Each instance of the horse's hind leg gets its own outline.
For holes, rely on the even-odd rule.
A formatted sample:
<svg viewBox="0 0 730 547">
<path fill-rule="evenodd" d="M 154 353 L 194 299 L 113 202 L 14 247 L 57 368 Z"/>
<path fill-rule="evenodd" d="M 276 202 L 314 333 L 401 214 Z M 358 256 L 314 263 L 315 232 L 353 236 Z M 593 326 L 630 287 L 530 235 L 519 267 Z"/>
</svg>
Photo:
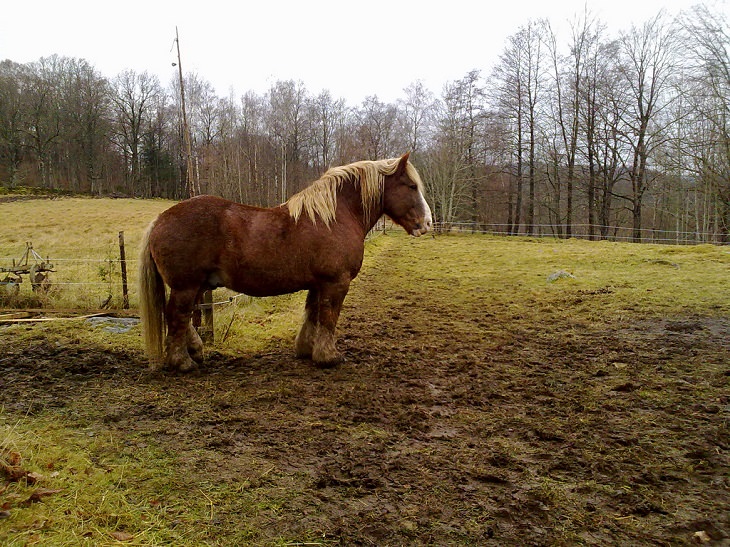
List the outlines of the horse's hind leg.
<svg viewBox="0 0 730 547">
<path fill-rule="evenodd" d="M 203 362 L 204 356 L 204 345 L 200 336 L 191 321 L 188 326 L 187 335 L 187 349 L 190 356 L 195 362 L 199 364 Z"/>
<path fill-rule="evenodd" d="M 200 316 L 201 312 L 199 307 L 203 301 L 203 291 L 202 289 L 197 292 L 195 303 L 195 307 L 192 313 L 193 321 L 188 323 L 187 336 L 187 347 L 189 355 L 195 362 L 199 364 L 203 362 L 204 352 L 204 345 L 195 325 L 200 325 Z"/>
<path fill-rule="evenodd" d="M 197 289 L 191 290 L 179 290 L 171 289 L 166 311 L 168 330 L 166 340 L 166 363 L 169 369 L 177 369 L 184 372 L 196 369 L 196 364 L 191 357 L 188 349 L 191 325 L 191 317 L 197 294 Z"/>
</svg>

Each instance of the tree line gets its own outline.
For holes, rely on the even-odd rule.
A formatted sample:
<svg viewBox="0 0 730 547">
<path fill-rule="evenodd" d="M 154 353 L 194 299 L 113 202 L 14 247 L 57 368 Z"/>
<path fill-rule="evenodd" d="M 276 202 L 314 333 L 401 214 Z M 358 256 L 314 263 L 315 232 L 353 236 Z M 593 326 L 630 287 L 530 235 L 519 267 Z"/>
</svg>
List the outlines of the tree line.
<svg viewBox="0 0 730 547">
<path fill-rule="evenodd" d="M 608 238 L 619 228 L 630 229 L 634 241 L 645 239 L 646 229 L 673 231 L 693 240 L 727 241 L 730 222 L 730 32 L 726 15 L 701 4 L 672 20 L 665 12 L 614 36 L 589 11 L 575 16 L 565 36 L 559 36 L 548 20 L 530 20 L 508 38 L 496 65 L 487 72 L 475 69 L 458 80 L 446 83 L 438 96 L 418 80 L 404 89 L 402 99 L 386 104 L 373 95 L 354 107 L 324 91 L 313 95 L 301 81 L 279 80 L 265 93 L 221 98 L 204 78 L 192 72 L 163 86 L 156 75 L 128 70 L 108 79 L 83 59 L 50 56 L 28 64 L 0 61 L 0 183 L 10 189 L 22 185 L 101 195 L 183 198 L 201 191 L 264 207 L 281 203 L 333 165 L 395 156 L 409 150 L 425 181 L 435 218 L 443 228 L 462 222 L 476 228 L 490 225 L 509 234 L 550 232 L 563 237 Z M 181 87 L 187 108 L 181 108 Z"/>
</svg>

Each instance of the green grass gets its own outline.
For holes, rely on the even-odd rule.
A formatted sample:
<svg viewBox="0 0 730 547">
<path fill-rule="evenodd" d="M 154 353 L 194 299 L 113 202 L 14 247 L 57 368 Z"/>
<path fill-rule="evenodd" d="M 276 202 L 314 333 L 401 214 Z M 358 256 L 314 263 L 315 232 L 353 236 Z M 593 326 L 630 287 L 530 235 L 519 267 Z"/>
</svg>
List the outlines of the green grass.
<svg viewBox="0 0 730 547">
<path fill-rule="evenodd" d="M 173 458 L 148 447 L 131 449 L 119 444 L 119 440 L 107 435 L 96 436 L 94 426 L 81 428 L 54 415 L 28 417 L 9 423 L 10 416 L 4 413 L 0 417 L 0 454 L 6 457 L 11 451 L 22 456 L 21 468 L 40 477 L 36 484 L 27 484 L 25 480 L 9 483 L 2 499 L 14 504 L 11 517 L 0 523 L 0 539 L 5 546 L 39 544 L 60 546 L 110 544 L 115 543 L 114 532 L 148 537 L 146 544 L 153 544 L 172 539 L 170 530 L 159 526 L 160 518 L 172 509 L 159 502 L 175 487 Z M 33 493 L 40 490 L 52 492 L 36 502 L 28 503 Z M 148 461 L 155 461 L 155 466 L 148 466 Z"/>
<path fill-rule="evenodd" d="M 482 336 L 492 336 L 496 346 L 539 325 L 550 331 L 553 320 L 562 338 L 571 338 L 566 325 L 578 328 L 609 324 L 619 328 L 624 321 L 677 316 L 723 316 L 730 313 L 730 253 L 726 247 L 658 245 L 456 235 L 410 239 L 396 232 L 369 241 L 362 277 L 352 285 L 384 286 L 381 307 L 409 292 L 437 300 L 431 314 L 435 324 L 449 322 L 451 309 L 473 309 L 483 319 Z M 20 416 L 8 409 L 0 409 L 0 458 L 8 459 L 11 452 L 22 455 L 22 469 L 42 476 L 35 485 L 24 480 L 9 483 L 0 500 L 12 507 L 10 518 L 0 519 L 0 542 L 4 545 L 196 545 L 245 544 L 261 532 L 248 526 L 246 516 L 261 512 L 274 513 L 300 492 L 273 488 L 266 474 L 216 479 L 215 471 L 205 480 L 179 475 L 179 456 L 152 438 L 111 430 L 101 420 L 93 399 L 84 399 L 64 409 L 44 409 L 39 414 Z M 128 255 L 134 265 L 141 232 L 169 201 L 73 199 L 0 203 L 0 257 L 18 255 L 27 241 L 57 265 L 56 287 L 47 304 L 59 307 L 94 308 L 110 289 L 119 301 L 116 277 L 110 288 L 99 273 L 100 263 L 118 256 L 117 234 L 124 229 Z M 293 340 L 305 297 L 301 294 L 255 301 L 244 297 L 216 307 L 216 342 L 212 349 L 229 356 L 252 355 Z M 4 328 L 17 344 L 47 343 L 65 347 L 92 345 L 140 354 L 141 342 L 139 327 L 125 334 L 111 334 L 80 321 L 51 323 L 40 328 L 19 325 Z M 535 487 L 547 506 L 558 502 L 565 494 L 558 483 L 545 480 Z M 221 530 L 218 517 L 235 511 L 241 522 L 236 529 Z M 39 502 L 24 504 L 39 487 L 54 491 Z M 575 276 L 548 282 L 548 276 L 562 269 Z M 353 435 L 377 436 L 379 431 L 354 429 Z M 347 299 L 344 314 L 364 296 L 355 296 Z M 214 300 L 226 301 L 232 293 L 216 290 Z M 133 287 L 136 274 L 132 265 L 129 280 Z M 81 287 L 62 283 L 91 283 Z"/>
<path fill-rule="evenodd" d="M 162 451 L 151 438 L 117 437 L 111 431 L 91 423 L 86 427 L 62 420 L 52 413 L 7 423 L 9 415 L 0 412 L 0 458 L 14 452 L 22 456 L 22 469 L 40 478 L 32 485 L 24 481 L 9 482 L 0 499 L 10 511 L 10 516 L 0 520 L 0 543 L 4 546 L 44 545 L 56 547 L 86 545 L 245 545 L 262 532 L 247 525 L 247 519 L 263 511 L 275 512 L 297 493 L 269 486 L 281 474 L 270 469 L 260 476 L 232 478 L 217 475 L 214 467 L 208 480 L 180 473 L 180 463 L 174 451 Z M 235 528 L 222 529 L 220 518 L 230 513 L 238 524 Z M 48 492 L 35 502 L 28 502 L 34 492 Z M 206 462 L 206 453 L 199 453 L 195 457 Z M 261 462 L 251 462 L 252 470 Z M 224 470 L 225 460 L 217 463 Z M 281 545 L 290 544 L 282 539 Z"/>
</svg>

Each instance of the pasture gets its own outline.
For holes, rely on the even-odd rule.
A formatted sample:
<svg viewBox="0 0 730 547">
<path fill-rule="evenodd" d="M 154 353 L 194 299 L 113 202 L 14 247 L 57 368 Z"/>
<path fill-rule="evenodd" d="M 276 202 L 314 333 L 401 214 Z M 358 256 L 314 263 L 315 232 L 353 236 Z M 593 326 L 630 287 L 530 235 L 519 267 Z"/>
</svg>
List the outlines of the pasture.
<svg viewBox="0 0 730 547">
<path fill-rule="evenodd" d="M 3 545 L 570 545 L 659 545 L 726 544 L 730 539 L 730 254 L 725 246 L 675 246 L 458 235 L 411 238 L 396 231 L 369 240 L 364 265 L 345 302 L 337 334 L 347 362 L 330 370 L 293 357 L 293 340 L 301 315 L 304 294 L 256 300 L 240 298 L 216 308 L 216 340 L 201 371 L 194 375 L 153 375 L 147 372 L 139 326 L 118 333 L 82 319 L 0 325 L 0 479 L 0 540 Z M 53 280 L 91 285 L 55 285 L 44 305 L 96 308 L 111 291 L 118 306 L 116 282 L 99 267 L 116 254 L 117 231 L 124 230 L 131 260 L 145 225 L 170 203 L 162 201 L 61 199 L 0 203 L 0 257 L 14 256 L 26 240 L 49 258 L 96 259 L 58 268 Z M 215 301 L 226 301 L 230 294 L 215 290 Z M 560 270 L 573 275 L 547 279 Z"/>
</svg>

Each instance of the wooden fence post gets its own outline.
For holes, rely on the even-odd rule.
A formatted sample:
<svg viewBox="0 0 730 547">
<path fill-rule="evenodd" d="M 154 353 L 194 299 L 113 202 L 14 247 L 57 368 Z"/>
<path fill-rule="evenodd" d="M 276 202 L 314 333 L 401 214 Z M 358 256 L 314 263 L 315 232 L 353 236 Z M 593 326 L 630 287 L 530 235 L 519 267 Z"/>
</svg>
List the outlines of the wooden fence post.
<svg viewBox="0 0 730 547">
<path fill-rule="evenodd" d="M 122 287 L 123 303 L 122 305 L 123 309 L 129 309 L 129 304 L 128 285 L 126 263 L 125 251 L 124 236 L 124 232 L 120 230 L 119 235 L 120 261 L 121 267 Z"/>
<path fill-rule="evenodd" d="M 214 340 L 214 319 L 213 306 L 212 291 L 208 290 L 203 293 L 203 327 L 201 333 L 201 337 L 208 343 L 212 343 Z"/>
<path fill-rule="evenodd" d="M 212 291 L 208 290 L 203 293 L 201 302 L 197 305 L 193 311 L 192 320 L 194 328 L 197 330 L 202 340 L 207 343 L 214 342 L 214 317 L 213 310 Z"/>
</svg>

